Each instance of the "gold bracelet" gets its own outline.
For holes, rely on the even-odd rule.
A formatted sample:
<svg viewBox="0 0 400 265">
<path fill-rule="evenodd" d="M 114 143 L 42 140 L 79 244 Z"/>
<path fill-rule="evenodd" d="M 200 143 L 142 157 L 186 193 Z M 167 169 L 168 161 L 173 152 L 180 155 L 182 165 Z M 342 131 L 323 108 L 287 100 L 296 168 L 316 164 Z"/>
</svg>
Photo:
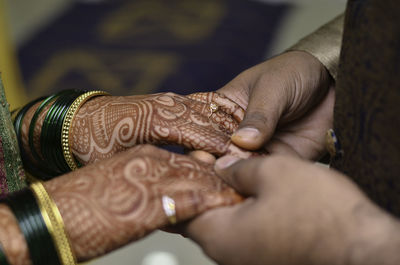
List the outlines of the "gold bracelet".
<svg viewBox="0 0 400 265">
<path fill-rule="evenodd" d="M 38 181 L 31 184 L 31 188 L 36 198 L 42 215 L 47 228 L 50 234 L 53 239 L 55 246 L 62 265 L 76 265 L 76 259 L 74 255 L 64 227 L 64 223 L 61 215 L 56 205 L 49 195 L 41 182 Z"/>
<path fill-rule="evenodd" d="M 78 169 L 78 166 L 73 155 L 72 156 L 70 141 L 70 136 L 69 138 L 71 124 L 74 117 L 77 112 L 82 105 L 88 100 L 93 97 L 103 95 L 110 95 L 109 93 L 102 91 L 90 91 L 79 96 L 73 103 L 69 108 L 66 115 L 62 125 L 62 130 L 61 141 L 63 152 L 64 158 L 71 170 L 74 170 Z"/>
</svg>

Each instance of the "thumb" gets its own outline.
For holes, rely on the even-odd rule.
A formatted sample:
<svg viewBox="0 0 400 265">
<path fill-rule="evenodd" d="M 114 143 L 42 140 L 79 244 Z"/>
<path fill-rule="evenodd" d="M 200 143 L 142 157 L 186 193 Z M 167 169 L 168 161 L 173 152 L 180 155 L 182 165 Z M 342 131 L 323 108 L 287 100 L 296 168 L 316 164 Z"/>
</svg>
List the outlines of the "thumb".
<svg viewBox="0 0 400 265">
<path fill-rule="evenodd" d="M 272 136 L 281 117 L 285 104 L 285 94 L 286 89 L 284 89 L 285 82 L 282 82 L 282 78 L 272 74 L 259 79 L 255 84 L 250 91 L 248 104 L 243 121 L 240 123 L 239 128 L 232 136 L 232 141 L 240 147 L 250 150 L 256 150 L 261 148 Z"/>
<path fill-rule="evenodd" d="M 238 192 L 243 195 L 248 196 L 257 195 L 262 189 L 264 180 L 261 168 L 265 158 L 258 157 L 245 160 L 240 160 L 236 157 L 227 155 L 217 160 L 215 166 L 215 170 L 218 175 Z"/>
</svg>

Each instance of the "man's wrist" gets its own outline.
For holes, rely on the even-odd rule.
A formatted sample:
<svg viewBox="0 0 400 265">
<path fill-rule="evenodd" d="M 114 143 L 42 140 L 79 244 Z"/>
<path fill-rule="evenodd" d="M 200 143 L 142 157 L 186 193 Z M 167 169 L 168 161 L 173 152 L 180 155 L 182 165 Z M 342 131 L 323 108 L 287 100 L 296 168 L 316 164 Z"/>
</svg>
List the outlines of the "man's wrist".
<svg viewBox="0 0 400 265">
<path fill-rule="evenodd" d="M 292 55 L 297 61 L 296 66 L 302 70 L 303 75 L 308 72 L 308 76 L 314 78 L 315 82 L 319 84 L 319 87 L 323 87 L 327 89 L 334 84 L 335 81 L 329 71 L 324 64 L 322 64 L 320 60 L 312 54 L 311 54 L 306 51 L 289 51 L 285 53 Z M 309 80 L 306 77 L 305 80 Z"/>
</svg>

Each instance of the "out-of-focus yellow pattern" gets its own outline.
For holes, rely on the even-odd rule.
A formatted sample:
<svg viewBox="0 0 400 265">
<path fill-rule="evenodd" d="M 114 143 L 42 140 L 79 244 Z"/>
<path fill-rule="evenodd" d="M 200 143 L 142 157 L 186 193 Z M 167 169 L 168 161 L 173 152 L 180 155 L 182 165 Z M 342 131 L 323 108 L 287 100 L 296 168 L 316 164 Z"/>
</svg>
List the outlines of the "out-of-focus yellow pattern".
<svg viewBox="0 0 400 265">
<path fill-rule="evenodd" d="M 27 102 L 28 98 L 26 95 L 20 72 L 19 66 L 17 61 L 16 56 L 15 48 L 10 39 L 9 28 L 8 29 L 7 18 L 6 5 L 5 0 L 0 0 L 0 72 L 1 72 L 6 95 L 8 101 L 11 109 L 17 108 L 23 105 Z"/>
</svg>

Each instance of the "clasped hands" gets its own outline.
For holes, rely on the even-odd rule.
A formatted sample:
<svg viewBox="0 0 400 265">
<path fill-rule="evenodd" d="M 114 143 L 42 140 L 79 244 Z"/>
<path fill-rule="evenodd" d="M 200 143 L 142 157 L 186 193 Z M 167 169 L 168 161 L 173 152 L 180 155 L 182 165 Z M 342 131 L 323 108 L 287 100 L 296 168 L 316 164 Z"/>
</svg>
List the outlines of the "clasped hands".
<svg viewBox="0 0 400 265">
<path fill-rule="evenodd" d="M 87 102 L 78 113 L 72 128 L 72 148 L 75 156 L 84 164 L 89 164 L 82 169 L 46 183 L 47 188 L 60 208 L 75 251 L 81 260 L 93 258 L 141 237 L 155 229 L 168 225 L 168 218 L 162 210 L 162 196 L 167 195 L 176 201 L 176 216 L 179 221 L 193 219 L 182 228 L 183 233 L 198 242 L 208 255 L 222 264 L 344 264 L 355 241 L 390 235 L 397 223 L 367 199 L 363 193 L 346 177 L 327 169 L 320 168 L 304 160 L 318 159 L 324 152 L 325 131 L 333 126 L 334 83 L 321 63 L 309 54 L 302 52 L 288 52 L 247 70 L 215 93 L 200 93 L 184 96 L 169 93 L 142 96 L 120 97 L 100 97 Z M 133 146 L 144 143 L 157 144 L 178 144 L 190 149 L 202 150 L 220 157 L 215 165 L 204 163 L 204 153 L 194 153 L 192 157 L 170 153 L 152 146 Z M 271 155 L 239 161 L 238 157 L 248 158 L 254 150 Z M 76 229 L 76 215 L 80 211 L 91 218 L 80 219 L 82 230 Z M 371 226 L 379 225 L 380 229 L 370 230 Z M 242 198 L 238 193 L 247 198 L 241 204 Z M 365 258 L 361 254 L 353 259 Z M 95 237 L 97 244 L 90 242 Z"/>
<path fill-rule="evenodd" d="M 85 167 L 44 183 L 45 187 L 60 210 L 74 252 L 80 261 L 91 259 L 142 237 L 156 229 L 172 224 L 162 201 L 166 197 L 174 202 L 174 218 L 179 222 L 189 219 L 209 209 L 238 203 L 243 198 L 214 174 L 213 165 L 204 163 L 189 156 L 174 154 L 147 144 L 161 145 L 165 144 L 180 145 L 192 150 L 196 149 L 219 156 L 228 153 L 245 157 L 251 154 L 230 144 L 230 136 L 236 129 L 244 114 L 243 109 L 229 99 L 214 92 L 182 96 L 171 93 L 123 97 L 101 96 L 89 100 L 80 108 L 72 121 L 70 138 L 72 150 L 76 158 Z M 28 125 L 40 102 L 29 110 L 25 116 L 22 128 L 22 144 L 26 154 L 30 155 L 28 140 Z M 39 138 L 46 110 L 38 118 L 33 132 L 34 144 L 37 153 L 41 156 Z M 31 157 L 31 163 L 37 162 Z"/>
</svg>

